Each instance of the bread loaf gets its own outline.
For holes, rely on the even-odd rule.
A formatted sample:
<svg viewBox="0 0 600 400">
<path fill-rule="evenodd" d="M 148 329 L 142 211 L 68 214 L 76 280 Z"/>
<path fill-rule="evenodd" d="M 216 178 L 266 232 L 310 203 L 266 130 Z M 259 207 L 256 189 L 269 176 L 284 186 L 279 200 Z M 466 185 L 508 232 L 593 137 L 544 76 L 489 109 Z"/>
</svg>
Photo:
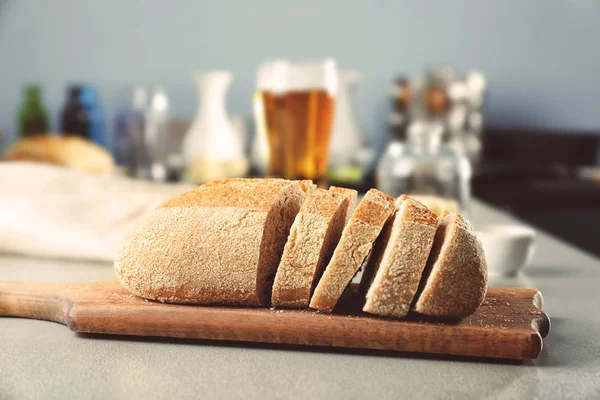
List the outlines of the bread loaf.
<svg viewBox="0 0 600 400">
<path fill-rule="evenodd" d="M 411 310 L 429 316 L 448 318 L 462 318 L 474 312 L 484 300 L 487 287 L 487 270 L 482 247 L 470 226 L 460 215 L 444 213 L 440 219 L 423 205 L 405 195 L 396 200 L 374 189 L 366 194 L 345 225 L 346 216 L 355 203 L 356 191 L 341 188 L 317 189 L 311 181 L 291 181 L 280 179 L 226 179 L 208 183 L 168 201 L 148 214 L 124 239 L 115 262 L 116 274 L 123 285 L 134 294 L 148 299 L 176 303 L 268 306 L 302 308 L 309 307 L 325 312 L 332 312 L 342 294 L 373 247 L 361 284 L 366 296 L 363 311 L 384 316 L 402 318 Z"/>
<path fill-rule="evenodd" d="M 85 172 L 94 173 L 111 173 L 114 169 L 114 163 L 111 155 L 103 148 L 85 139 L 75 136 L 64 136 L 40 135 L 20 139 L 9 148 L 4 155 L 4 161 L 30 161 L 51 164 L 66 167 Z"/>
<path fill-rule="evenodd" d="M 125 237 L 115 262 L 115 270 L 120 281 L 128 290 L 141 297 L 165 302 L 203 304 L 226 304 L 252 306 L 267 306 L 270 302 L 272 284 L 290 228 L 305 196 L 304 191 L 299 182 L 276 179 L 231 179 L 208 183 L 167 202 L 152 212 L 132 231 Z"/>
</svg>

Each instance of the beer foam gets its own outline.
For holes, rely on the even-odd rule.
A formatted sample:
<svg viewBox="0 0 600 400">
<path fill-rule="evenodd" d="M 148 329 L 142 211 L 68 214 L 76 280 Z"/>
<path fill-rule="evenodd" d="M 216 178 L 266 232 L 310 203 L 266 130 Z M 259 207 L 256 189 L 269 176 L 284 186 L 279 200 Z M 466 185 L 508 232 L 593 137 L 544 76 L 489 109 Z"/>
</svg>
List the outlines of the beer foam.
<svg viewBox="0 0 600 400">
<path fill-rule="evenodd" d="M 285 84 L 286 72 L 288 64 L 287 60 L 278 59 L 264 62 L 259 67 L 257 73 L 256 89 L 259 91 L 264 91 L 278 94 L 282 94 L 285 90 Z"/>
<path fill-rule="evenodd" d="M 326 59 L 322 61 L 308 62 L 291 62 L 287 60 L 277 59 L 279 60 L 268 61 L 264 63 L 258 68 L 257 77 L 257 90 L 280 94 L 287 92 L 312 90 L 317 89 L 326 91 L 331 96 L 335 96 L 338 88 L 338 74 L 334 59 Z"/>
</svg>

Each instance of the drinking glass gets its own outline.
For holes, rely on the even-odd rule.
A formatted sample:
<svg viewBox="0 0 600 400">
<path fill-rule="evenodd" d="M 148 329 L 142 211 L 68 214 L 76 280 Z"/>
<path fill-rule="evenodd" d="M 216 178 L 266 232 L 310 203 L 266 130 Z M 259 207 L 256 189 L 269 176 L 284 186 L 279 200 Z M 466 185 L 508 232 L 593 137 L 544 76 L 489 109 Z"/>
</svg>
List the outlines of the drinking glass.
<svg viewBox="0 0 600 400">
<path fill-rule="evenodd" d="M 287 61 L 283 60 L 273 60 L 262 63 L 259 67 L 257 73 L 256 91 L 254 95 L 253 104 L 254 108 L 256 131 L 258 146 L 260 148 L 266 147 L 266 156 L 268 167 L 268 175 L 274 177 L 282 177 L 284 174 L 283 160 L 284 154 L 282 128 L 282 119 L 284 84 L 285 74 L 287 67 Z"/>
<path fill-rule="evenodd" d="M 294 62 L 279 60 L 264 64 L 259 70 L 255 106 L 258 115 L 257 126 L 265 132 L 269 146 L 269 175 L 293 179 L 311 179 L 319 183 L 324 183 L 328 162 L 329 146 L 334 114 L 334 108 L 338 85 L 338 75 L 335 63 L 331 58 L 319 61 L 309 62 Z"/>
</svg>

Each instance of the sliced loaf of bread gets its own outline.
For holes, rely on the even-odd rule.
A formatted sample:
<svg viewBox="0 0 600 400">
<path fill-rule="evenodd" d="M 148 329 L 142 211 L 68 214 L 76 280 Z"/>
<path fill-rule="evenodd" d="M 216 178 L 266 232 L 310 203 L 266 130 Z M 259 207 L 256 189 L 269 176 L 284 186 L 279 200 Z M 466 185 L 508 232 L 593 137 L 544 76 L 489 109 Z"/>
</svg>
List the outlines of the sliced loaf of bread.
<svg viewBox="0 0 600 400">
<path fill-rule="evenodd" d="M 487 290 L 487 266 L 481 243 L 467 221 L 463 219 L 461 215 L 445 213 L 441 216 L 435 237 L 434 243 L 413 309 L 417 312 L 429 316 L 460 319 L 474 313 L 484 300 Z"/>
<path fill-rule="evenodd" d="M 322 189 L 316 189 L 305 201 L 295 219 L 290 232 L 274 282 L 272 296 L 272 305 L 276 307 L 297 308 L 307 308 L 315 285 L 329 261 L 340 238 L 344 225 L 345 217 L 349 202 L 347 196 L 334 196 Z"/>
<path fill-rule="evenodd" d="M 297 182 L 275 179 L 227 179 L 206 184 L 170 200 L 149 214 L 124 239 L 115 262 L 116 274 L 123 285 L 133 293 L 144 298 L 166 302 L 204 304 L 225 304 L 255 306 L 265 306 L 270 304 L 272 284 L 290 228 L 305 196 L 305 189 Z"/>
<path fill-rule="evenodd" d="M 368 290 L 363 311 L 378 315 L 399 318 L 405 317 L 408 313 L 416 293 L 432 247 L 438 221 L 437 215 L 420 203 L 403 194 L 396 202 L 397 211 L 393 219 L 388 222 L 379 238 L 370 257 L 361 282 L 361 286 L 367 286 Z"/>
<path fill-rule="evenodd" d="M 325 312 L 332 312 L 343 292 L 354 276 L 369 253 L 376 239 L 387 220 L 395 210 L 394 199 L 375 189 L 371 189 L 357 206 L 350 220 L 344 229 L 342 236 L 324 273 L 319 282 L 311 299 L 310 307 Z"/>
</svg>

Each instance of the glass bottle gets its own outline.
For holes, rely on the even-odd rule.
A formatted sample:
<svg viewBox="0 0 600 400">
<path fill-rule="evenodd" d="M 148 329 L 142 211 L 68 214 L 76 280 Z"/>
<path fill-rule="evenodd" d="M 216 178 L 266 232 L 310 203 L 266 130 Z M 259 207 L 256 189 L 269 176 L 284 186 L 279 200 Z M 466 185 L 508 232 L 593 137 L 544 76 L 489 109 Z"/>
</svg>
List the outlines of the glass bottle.
<svg viewBox="0 0 600 400">
<path fill-rule="evenodd" d="M 74 135 L 89 139 L 89 114 L 88 112 L 81 102 L 81 95 L 82 89 L 80 85 L 71 85 L 67 90 L 67 100 L 61 114 L 61 122 L 60 126 L 62 134 Z"/>
<path fill-rule="evenodd" d="M 80 97 L 80 104 L 86 109 L 88 117 L 88 125 L 87 130 L 89 135 L 89 139 L 99 145 L 105 147 L 107 146 L 105 132 L 104 118 L 103 111 L 99 102 L 97 93 L 94 87 L 88 84 L 82 86 Z"/>
<path fill-rule="evenodd" d="M 34 135 L 48 132 L 49 125 L 47 112 L 43 104 L 41 97 L 41 89 L 36 85 L 27 85 L 24 89 L 24 98 L 18 114 L 19 130 L 19 134 L 21 137 Z"/>
<path fill-rule="evenodd" d="M 144 87 L 135 87 L 132 92 L 130 105 L 118 113 L 116 118 L 114 134 L 112 140 L 113 156 L 117 165 L 127 170 L 130 175 L 144 177 L 140 175 L 149 176 L 149 164 L 148 157 L 144 140 L 147 100 L 148 96 L 147 91 Z M 142 169 L 145 165 L 146 170 L 142 172 L 138 176 L 138 171 Z"/>
<path fill-rule="evenodd" d="M 416 121 L 409 126 L 407 143 L 395 140 L 389 144 L 378 166 L 376 176 L 378 189 L 395 197 L 405 194 L 409 194 L 430 207 L 437 212 L 443 211 L 467 213 L 470 194 L 471 167 L 466 157 L 453 151 L 441 142 L 443 130 L 441 123 Z"/>
<path fill-rule="evenodd" d="M 165 181 L 167 178 L 167 165 L 168 147 L 170 138 L 169 113 L 169 100 L 165 91 L 161 88 L 157 88 L 153 90 L 146 116 L 144 134 L 144 143 L 146 147 L 150 163 L 150 178 L 155 181 Z"/>
</svg>

